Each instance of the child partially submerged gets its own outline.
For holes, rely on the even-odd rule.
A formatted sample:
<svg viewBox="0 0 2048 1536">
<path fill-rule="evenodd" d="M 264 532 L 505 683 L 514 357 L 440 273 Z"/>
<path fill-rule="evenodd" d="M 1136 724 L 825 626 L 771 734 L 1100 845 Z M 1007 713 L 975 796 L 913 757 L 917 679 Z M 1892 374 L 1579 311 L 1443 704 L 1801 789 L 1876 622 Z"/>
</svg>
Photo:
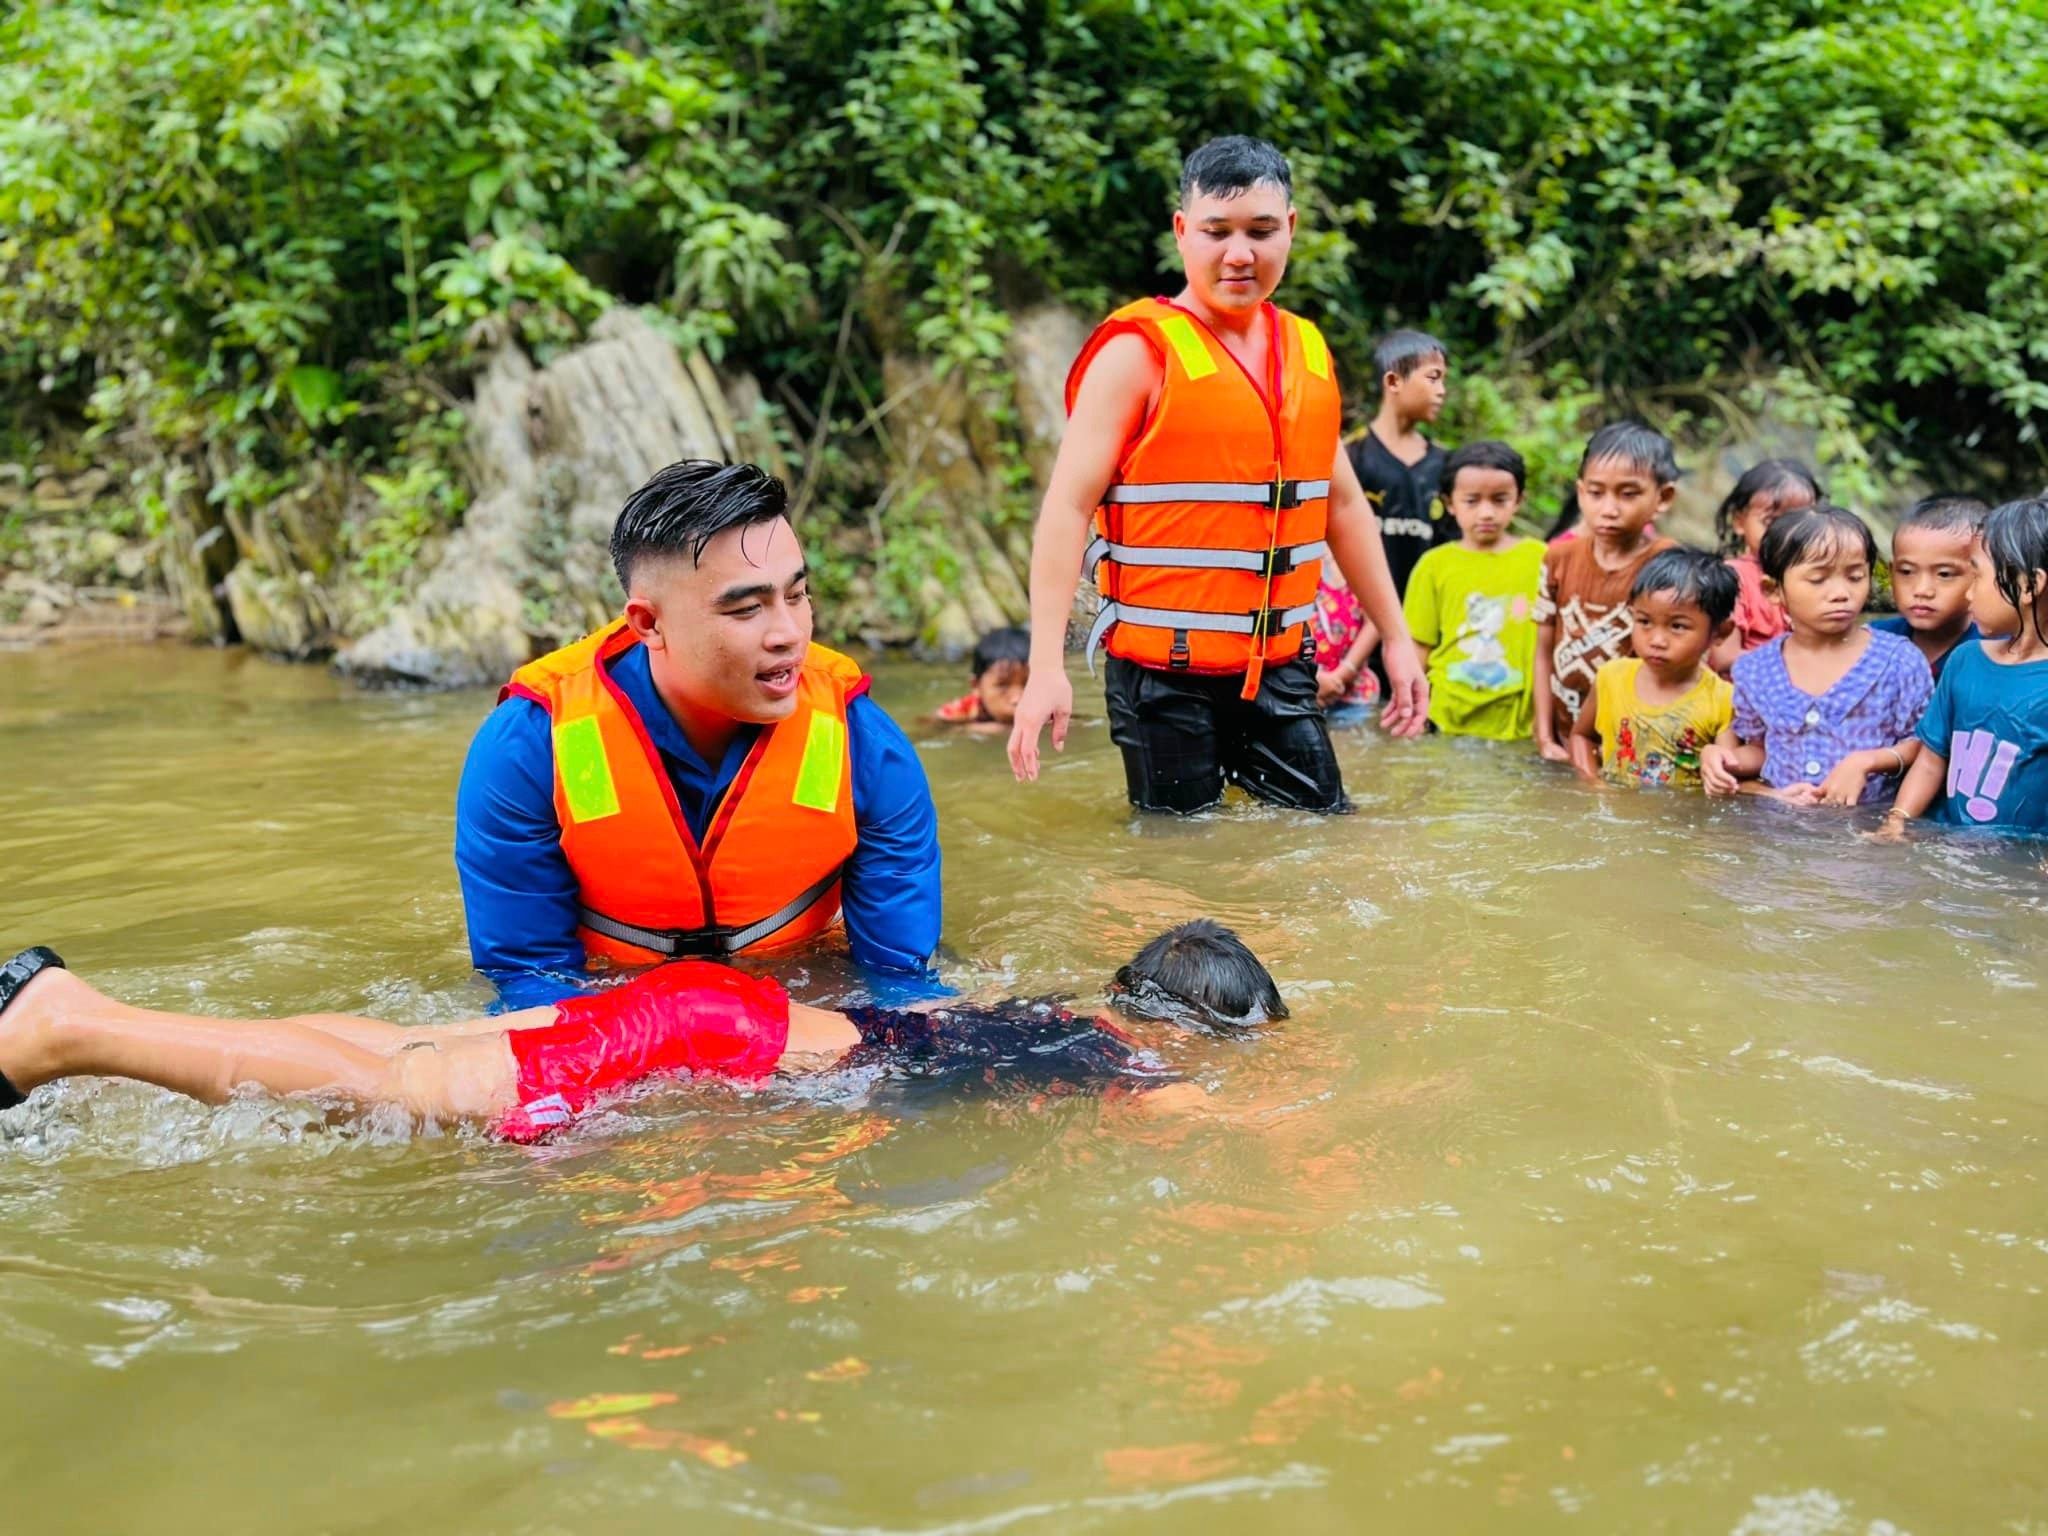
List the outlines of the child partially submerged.
<svg viewBox="0 0 2048 1536">
<path fill-rule="evenodd" d="M 981 636 L 971 656 L 971 687 L 968 693 L 939 707 L 933 718 L 943 723 L 1007 728 L 1014 720 L 1018 702 L 1028 678 L 1029 630 L 1019 626 L 1005 626 Z"/>
<path fill-rule="evenodd" d="M 1700 787 L 1702 752 L 1728 729 L 1732 716 L 1732 686 L 1708 666 L 1709 651 L 1732 632 L 1738 584 L 1735 572 L 1710 554 L 1674 547 L 1653 556 L 1637 574 L 1629 592 L 1634 655 L 1607 661 L 1597 675 L 1594 692 L 1579 712 L 1569 741 L 1573 764 L 1581 778 L 1632 787 Z"/>
</svg>

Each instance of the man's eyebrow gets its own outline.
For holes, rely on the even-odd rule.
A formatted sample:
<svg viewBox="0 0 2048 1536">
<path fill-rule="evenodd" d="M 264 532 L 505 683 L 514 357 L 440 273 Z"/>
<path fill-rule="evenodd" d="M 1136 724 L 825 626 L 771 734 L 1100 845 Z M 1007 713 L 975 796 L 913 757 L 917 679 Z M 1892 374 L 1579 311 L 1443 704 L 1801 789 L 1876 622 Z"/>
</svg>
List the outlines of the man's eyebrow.
<svg viewBox="0 0 2048 1536">
<path fill-rule="evenodd" d="M 776 590 L 775 583 L 764 581 L 730 587 L 721 592 L 715 603 L 720 606 L 770 595 Z M 794 586 L 806 581 L 808 574 L 807 566 L 802 566 L 792 575 L 788 584 Z"/>
</svg>

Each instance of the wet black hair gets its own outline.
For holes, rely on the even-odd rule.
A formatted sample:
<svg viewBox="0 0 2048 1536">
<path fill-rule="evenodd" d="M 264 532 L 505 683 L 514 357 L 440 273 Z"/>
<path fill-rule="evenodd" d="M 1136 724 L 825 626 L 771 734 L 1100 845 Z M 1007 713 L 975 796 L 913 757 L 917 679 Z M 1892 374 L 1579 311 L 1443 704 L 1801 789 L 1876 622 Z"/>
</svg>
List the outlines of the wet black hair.
<svg viewBox="0 0 2048 1536">
<path fill-rule="evenodd" d="M 1792 485 L 1803 485 L 1809 491 L 1815 504 L 1826 500 L 1825 492 L 1814 473 L 1799 461 L 1788 459 L 1766 459 L 1753 466 L 1738 479 L 1717 510 L 1715 524 L 1717 545 L 1725 552 L 1736 553 L 1732 523 L 1734 517 L 1760 495 L 1769 494 L 1775 502 Z"/>
<path fill-rule="evenodd" d="M 1678 601 L 1694 603 L 1706 615 L 1711 628 L 1718 628 L 1732 617 L 1740 588 L 1735 572 L 1719 557 L 1698 549 L 1679 547 L 1656 553 L 1638 572 L 1630 588 L 1630 601 L 1669 591 Z"/>
<path fill-rule="evenodd" d="M 1582 512 L 1578 499 L 1575 482 L 1569 482 L 1562 493 L 1558 515 L 1545 534 L 1546 542 L 1553 541 L 1581 522 Z"/>
<path fill-rule="evenodd" d="M 1448 365 L 1449 355 L 1443 343 L 1430 334 L 1415 329 L 1400 329 L 1389 333 L 1376 343 L 1373 354 L 1376 375 L 1383 381 L 1390 372 L 1402 380 L 1432 357 L 1441 358 Z"/>
<path fill-rule="evenodd" d="M 999 662 L 1013 661 L 1028 664 L 1030 652 L 1029 630 L 1020 626 L 1005 626 L 989 631 L 978 640 L 971 655 L 972 675 L 978 678 Z"/>
<path fill-rule="evenodd" d="M 1508 444 L 1494 440 L 1481 440 L 1463 445 L 1449 455 L 1443 465 L 1440 481 L 1445 502 L 1455 492 L 1458 473 L 1465 468 L 1480 468 L 1504 471 L 1512 476 L 1519 497 L 1526 488 L 1526 464 L 1521 455 Z"/>
<path fill-rule="evenodd" d="M 1116 975 L 1111 997 L 1116 1007 L 1132 1016 L 1224 1027 L 1236 1027 L 1289 1017 L 1269 971 L 1233 931 L 1211 919 L 1202 918 L 1183 923 L 1150 940 Z"/>
<path fill-rule="evenodd" d="M 1875 566 L 1878 550 L 1871 530 L 1855 512 L 1827 503 L 1820 503 L 1813 507 L 1788 514 L 1774 521 L 1759 546 L 1758 561 L 1765 575 L 1780 585 L 1789 571 L 1817 550 L 1832 548 L 1836 541 L 1845 539 L 1862 550 L 1868 564 Z"/>
<path fill-rule="evenodd" d="M 632 570 L 643 557 L 688 555 L 694 566 L 711 540 L 729 529 L 768 522 L 786 514 L 787 494 L 782 481 L 754 464 L 692 459 L 666 465 L 626 499 L 611 534 L 610 553 L 621 586 L 630 592 Z"/>
<path fill-rule="evenodd" d="M 1605 425 L 1592 435 L 1581 458 L 1579 473 L 1582 478 L 1588 466 L 1598 461 L 1613 460 L 1650 475 L 1658 485 L 1676 484 L 1679 473 L 1673 445 L 1667 437 L 1646 425 L 1631 419 Z"/>
<path fill-rule="evenodd" d="M 1230 135 L 1211 139 L 1189 154 L 1183 163 L 1180 182 L 1180 203 L 1184 208 L 1197 193 L 1232 198 L 1260 184 L 1275 184 L 1292 200 L 1291 168 L 1286 158 L 1271 142 L 1243 135 Z"/>
<path fill-rule="evenodd" d="M 2028 601 L 2024 586 L 2037 571 L 2048 570 L 2048 491 L 2039 496 L 2006 503 L 1991 511 L 1984 521 L 1980 535 L 1995 584 L 2002 597 L 2023 614 L 2031 614 L 2038 637 L 2048 644 L 2048 634 L 2042 631 L 2038 607 Z"/>
<path fill-rule="evenodd" d="M 1975 497 L 1950 493 L 1930 495 L 1917 501 L 1900 520 L 1893 533 L 1910 526 L 1936 531 L 1975 536 L 1980 533 L 1991 510 L 1987 503 Z"/>
</svg>

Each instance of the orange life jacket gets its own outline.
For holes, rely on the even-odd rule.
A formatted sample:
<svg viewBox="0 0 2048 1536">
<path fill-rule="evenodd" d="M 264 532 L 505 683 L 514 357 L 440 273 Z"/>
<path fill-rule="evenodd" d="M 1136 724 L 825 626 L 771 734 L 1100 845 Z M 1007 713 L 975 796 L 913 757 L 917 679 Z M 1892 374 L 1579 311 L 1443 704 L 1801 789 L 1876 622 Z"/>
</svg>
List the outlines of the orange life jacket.
<svg viewBox="0 0 2048 1536">
<path fill-rule="evenodd" d="M 1329 479 L 1340 443 L 1341 399 L 1327 345 L 1314 324 L 1268 303 L 1264 308 L 1270 359 L 1263 389 L 1199 318 L 1166 298 L 1136 301 L 1114 312 L 1088 339 L 1068 376 L 1067 408 L 1071 412 L 1085 370 L 1106 340 L 1131 331 L 1144 337 L 1164 367 L 1157 405 L 1127 450 L 1096 514 L 1096 536 L 1086 555 L 1105 603 L 1088 640 L 1089 659 L 1106 638 L 1109 653 L 1149 667 L 1212 674 L 1245 674 L 1244 698 L 1255 696 L 1262 667 L 1300 654 L 1324 556 Z"/>
<path fill-rule="evenodd" d="M 801 668 L 796 711 L 760 733 L 708 824 L 701 847 L 682 816 L 671 781 L 640 718 L 606 665 L 638 642 L 623 619 L 518 669 L 499 697 L 520 695 L 543 705 L 552 720 L 555 806 L 561 845 L 578 882 L 579 934 L 590 959 L 639 966 L 682 955 L 721 957 L 786 949 L 828 930 L 839 916 L 841 867 L 857 845 L 846 712 L 870 681 L 850 658 L 813 644 Z"/>
</svg>

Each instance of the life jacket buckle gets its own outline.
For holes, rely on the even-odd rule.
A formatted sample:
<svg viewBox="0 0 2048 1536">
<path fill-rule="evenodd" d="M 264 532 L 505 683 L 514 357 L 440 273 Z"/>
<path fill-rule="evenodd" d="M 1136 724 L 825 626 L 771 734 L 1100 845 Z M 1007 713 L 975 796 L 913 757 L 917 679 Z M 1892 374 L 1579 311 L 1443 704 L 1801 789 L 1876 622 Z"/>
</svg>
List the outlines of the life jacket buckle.
<svg viewBox="0 0 2048 1536">
<path fill-rule="evenodd" d="M 1276 478 L 1274 486 L 1273 511 L 1293 510 L 1302 504 L 1301 489 L 1302 482 L 1297 479 Z"/>
<path fill-rule="evenodd" d="M 1172 639 L 1168 662 L 1169 668 L 1177 670 L 1185 670 L 1191 666 L 1191 650 L 1188 643 L 1188 631 L 1184 629 L 1175 629 L 1172 633 Z"/>
</svg>

